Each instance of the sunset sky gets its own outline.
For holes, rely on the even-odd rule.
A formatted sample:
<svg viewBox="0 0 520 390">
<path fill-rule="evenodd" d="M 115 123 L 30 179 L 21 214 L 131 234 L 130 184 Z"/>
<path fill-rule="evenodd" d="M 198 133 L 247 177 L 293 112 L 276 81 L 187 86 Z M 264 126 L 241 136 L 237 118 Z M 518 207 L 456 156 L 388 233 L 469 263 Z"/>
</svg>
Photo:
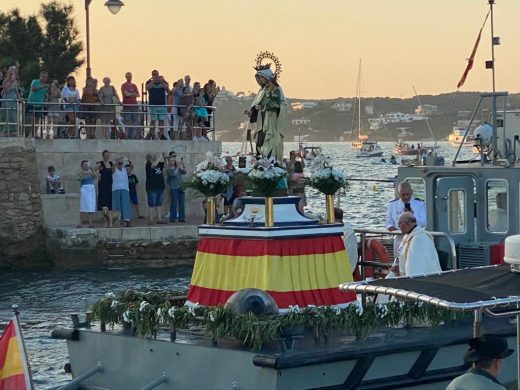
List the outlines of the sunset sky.
<svg viewBox="0 0 520 390">
<path fill-rule="evenodd" d="M 231 91 L 256 91 L 253 67 L 256 54 L 264 49 L 274 52 L 284 65 L 280 81 L 287 96 L 297 98 L 330 98 L 355 95 L 358 61 L 362 59 L 362 96 L 411 97 L 415 86 L 419 94 L 435 94 L 454 91 L 488 9 L 487 0 L 208 0 L 189 1 L 169 0 L 123 0 L 126 4 L 117 15 L 112 15 L 104 5 L 105 0 L 93 0 L 90 7 L 91 19 L 92 68 L 94 77 L 110 76 L 118 87 L 123 81 L 125 71 L 133 71 L 135 82 L 145 81 L 155 67 L 171 82 L 187 74 L 195 81 L 205 82 L 211 77 Z M 501 46 L 496 47 L 497 90 L 520 91 L 520 0 L 497 0 L 495 7 L 495 35 L 501 37 Z M 484 61 L 491 58 L 489 20 L 484 31 L 473 69 L 461 91 L 491 90 L 491 72 L 484 68 Z M 2 12 L 18 6 L 24 14 L 36 13 L 42 0 L 1 0 Z M 82 39 L 85 35 L 84 0 L 71 0 Z M 77 75 L 82 85 L 85 73 L 83 67 Z"/>
</svg>

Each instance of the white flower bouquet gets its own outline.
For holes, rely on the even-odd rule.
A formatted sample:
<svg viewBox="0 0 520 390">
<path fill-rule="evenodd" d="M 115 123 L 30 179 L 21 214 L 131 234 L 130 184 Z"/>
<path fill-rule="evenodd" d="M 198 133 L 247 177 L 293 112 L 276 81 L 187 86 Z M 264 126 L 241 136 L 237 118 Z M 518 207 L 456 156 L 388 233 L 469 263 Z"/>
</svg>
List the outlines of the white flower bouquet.
<svg viewBox="0 0 520 390">
<path fill-rule="evenodd" d="M 253 168 L 248 174 L 248 178 L 249 184 L 255 196 L 271 197 L 275 192 L 280 181 L 287 177 L 287 170 L 283 168 L 281 164 L 272 157 L 268 158 L 265 157 L 258 160 L 253 167 Z"/>
<path fill-rule="evenodd" d="M 210 197 L 215 196 L 225 191 L 229 183 L 230 179 L 222 170 L 222 165 L 221 160 L 213 156 L 211 152 L 208 151 L 206 160 L 198 164 L 191 180 L 186 186 L 194 189 L 206 196 Z"/>
<path fill-rule="evenodd" d="M 330 157 L 322 155 L 318 155 L 315 159 L 311 169 L 311 176 L 307 178 L 306 183 L 326 195 L 333 195 L 340 189 L 347 185 L 347 181 L 343 172 L 333 168 Z"/>
</svg>

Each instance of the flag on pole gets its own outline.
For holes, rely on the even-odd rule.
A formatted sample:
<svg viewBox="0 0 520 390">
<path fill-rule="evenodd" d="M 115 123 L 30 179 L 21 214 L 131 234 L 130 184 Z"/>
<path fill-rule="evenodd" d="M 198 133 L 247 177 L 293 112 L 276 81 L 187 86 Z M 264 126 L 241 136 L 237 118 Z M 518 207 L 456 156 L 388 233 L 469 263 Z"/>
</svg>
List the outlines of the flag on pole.
<svg viewBox="0 0 520 390">
<path fill-rule="evenodd" d="M 0 390 L 32 390 L 32 383 L 24 347 L 21 333 L 17 324 L 17 319 L 16 318 L 10 321 L 0 337 Z"/>
<path fill-rule="evenodd" d="M 472 68 L 474 63 L 474 60 L 477 50 L 481 37 L 482 31 L 484 27 L 489 15 L 489 10 L 488 13 L 480 30 L 472 51 L 470 57 L 469 57 L 467 66 L 462 76 L 457 85 L 457 89 L 459 89 L 465 82 L 467 76 L 469 72 Z"/>
</svg>

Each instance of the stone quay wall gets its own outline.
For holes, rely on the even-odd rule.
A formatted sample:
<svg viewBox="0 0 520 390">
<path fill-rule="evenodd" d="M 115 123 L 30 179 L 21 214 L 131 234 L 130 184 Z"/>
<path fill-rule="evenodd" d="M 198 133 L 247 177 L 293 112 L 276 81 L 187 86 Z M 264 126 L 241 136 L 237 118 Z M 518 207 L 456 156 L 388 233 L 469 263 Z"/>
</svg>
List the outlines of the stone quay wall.
<svg viewBox="0 0 520 390">
<path fill-rule="evenodd" d="M 170 266 L 177 261 L 181 264 L 193 262 L 198 235 L 194 226 L 180 226 L 174 230 L 163 228 L 159 234 L 151 228 L 99 229 L 74 229 L 79 219 L 79 183 L 77 179 L 80 171 L 80 162 L 85 159 L 94 163 L 100 160 L 103 150 L 109 150 L 112 158 L 125 157 L 132 161 L 135 167 L 134 172 L 139 179 L 138 192 L 141 214 L 148 216 L 145 187 L 145 166 L 147 154 L 176 152 L 178 161 L 182 157 L 189 175 L 200 161 L 204 160 L 208 151 L 221 155 L 221 142 L 165 141 L 101 140 L 41 140 L 17 138 L 0 138 L 0 225 L 0 270 L 26 269 L 42 267 L 53 267 L 73 269 L 95 266 Z M 61 176 L 67 195 L 45 195 L 47 169 L 51 164 Z M 202 200 L 188 189 L 186 196 L 186 216 L 194 221 L 203 220 Z M 110 239 L 113 234 L 134 234 L 133 239 Z M 88 230 L 89 232 L 56 233 L 56 228 L 67 228 L 78 231 Z M 168 197 L 164 196 L 163 215 L 169 210 Z M 84 240 L 73 237 L 83 236 Z"/>
<path fill-rule="evenodd" d="M 40 197 L 40 183 L 37 168 L 37 156 L 34 146 L 27 146 L 22 142 L 8 142 L 0 142 L 0 269 L 27 268 L 48 266 L 48 261 L 45 255 L 45 237 L 42 208 Z"/>
</svg>

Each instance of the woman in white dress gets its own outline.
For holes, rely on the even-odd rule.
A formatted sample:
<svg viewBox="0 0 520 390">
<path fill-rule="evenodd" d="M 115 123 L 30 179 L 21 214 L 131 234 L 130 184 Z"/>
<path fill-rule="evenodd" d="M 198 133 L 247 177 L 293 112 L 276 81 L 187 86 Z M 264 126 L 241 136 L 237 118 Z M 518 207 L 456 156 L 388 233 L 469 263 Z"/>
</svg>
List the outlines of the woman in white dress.
<svg viewBox="0 0 520 390">
<path fill-rule="evenodd" d="M 94 180 L 98 175 L 96 171 L 92 169 L 90 162 L 84 159 L 81 163 L 81 171 L 78 178 L 80 182 L 80 221 L 79 228 L 83 227 L 84 218 L 87 217 L 88 221 L 88 227 L 93 228 L 93 216 L 96 210 L 96 194 Z"/>
</svg>

